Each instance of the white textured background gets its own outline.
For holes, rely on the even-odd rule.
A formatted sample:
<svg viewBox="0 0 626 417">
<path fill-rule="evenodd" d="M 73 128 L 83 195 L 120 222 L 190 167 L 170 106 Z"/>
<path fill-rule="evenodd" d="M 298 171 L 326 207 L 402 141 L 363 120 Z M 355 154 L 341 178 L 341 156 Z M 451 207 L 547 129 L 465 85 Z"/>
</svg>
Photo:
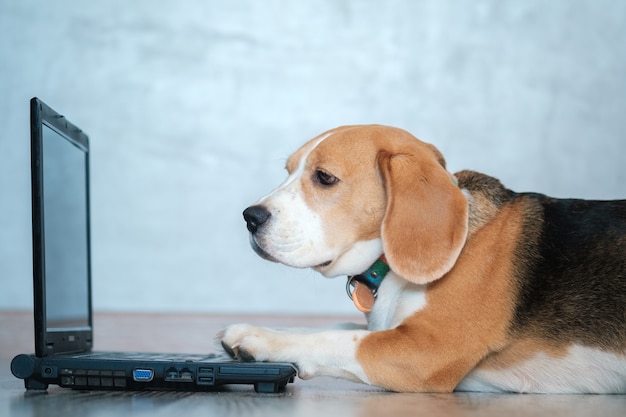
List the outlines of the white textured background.
<svg viewBox="0 0 626 417">
<path fill-rule="evenodd" d="M 619 0 L 563 0 L 385 1 L 125 0 L 75 1 L 0 0 L 0 309 L 27 309 L 31 307 L 31 265 L 28 100 L 35 94 L 90 134 L 92 149 L 92 208 L 94 308 L 101 310 L 322 313 L 353 312 L 341 279 L 329 281 L 311 271 L 295 270 L 263 261 L 250 250 L 241 211 L 284 179 L 283 165 L 286 157 L 304 141 L 338 124 L 383 123 L 404 128 L 441 148 L 452 171 L 470 167 L 496 176 L 512 189 L 586 198 L 626 198 L 626 2 Z"/>
</svg>

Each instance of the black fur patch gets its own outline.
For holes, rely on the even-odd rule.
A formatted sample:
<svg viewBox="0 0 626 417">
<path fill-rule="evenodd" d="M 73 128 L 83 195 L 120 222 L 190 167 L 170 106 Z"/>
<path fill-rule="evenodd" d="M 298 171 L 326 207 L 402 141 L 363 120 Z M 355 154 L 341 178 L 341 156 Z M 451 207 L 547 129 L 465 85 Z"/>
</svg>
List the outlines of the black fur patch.
<svg viewBox="0 0 626 417">
<path fill-rule="evenodd" d="M 551 198 L 538 194 L 517 194 L 515 200 L 523 200 L 525 208 L 524 231 L 516 253 L 517 279 L 520 286 L 513 330 L 563 342 L 577 343 L 623 352 L 626 347 L 626 200 L 612 201 L 599 201 Z"/>
</svg>

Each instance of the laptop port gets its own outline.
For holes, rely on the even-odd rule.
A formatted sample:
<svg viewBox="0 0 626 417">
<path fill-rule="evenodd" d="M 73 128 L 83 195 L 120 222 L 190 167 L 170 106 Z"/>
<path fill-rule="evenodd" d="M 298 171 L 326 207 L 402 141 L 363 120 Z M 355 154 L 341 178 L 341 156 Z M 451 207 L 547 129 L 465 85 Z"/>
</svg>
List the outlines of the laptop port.
<svg viewBox="0 0 626 417">
<path fill-rule="evenodd" d="M 145 369 L 139 368 L 133 370 L 133 380 L 139 382 L 151 382 L 154 376 L 154 370 L 150 369 Z"/>
<path fill-rule="evenodd" d="M 180 379 L 183 380 L 187 380 L 192 381 L 193 379 L 193 375 L 192 371 L 186 368 L 185 368 L 181 370 L 180 375 Z"/>
<path fill-rule="evenodd" d="M 193 370 L 187 367 L 179 368 L 178 365 L 173 365 L 165 371 L 165 381 L 172 382 L 194 382 L 194 374 Z"/>
<path fill-rule="evenodd" d="M 215 382 L 214 377 L 210 376 L 199 376 L 196 383 L 198 384 L 196 385 L 214 385 Z"/>
</svg>

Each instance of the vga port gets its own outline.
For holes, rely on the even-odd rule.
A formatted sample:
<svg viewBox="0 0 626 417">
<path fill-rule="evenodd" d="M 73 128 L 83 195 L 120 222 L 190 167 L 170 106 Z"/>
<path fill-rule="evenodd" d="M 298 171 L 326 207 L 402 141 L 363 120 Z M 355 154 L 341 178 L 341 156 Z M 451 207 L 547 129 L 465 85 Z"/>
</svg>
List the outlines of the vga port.
<svg viewBox="0 0 626 417">
<path fill-rule="evenodd" d="M 139 382 L 151 382 L 154 376 L 154 370 L 150 369 L 142 368 L 138 368 L 133 370 L 133 380 Z"/>
</svg>

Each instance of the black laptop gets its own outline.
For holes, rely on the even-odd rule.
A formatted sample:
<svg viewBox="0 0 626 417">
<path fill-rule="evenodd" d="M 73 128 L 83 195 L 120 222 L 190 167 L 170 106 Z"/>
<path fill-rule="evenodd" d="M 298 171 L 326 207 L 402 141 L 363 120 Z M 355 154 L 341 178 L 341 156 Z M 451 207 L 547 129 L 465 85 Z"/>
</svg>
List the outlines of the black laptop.
<svg viewBox="0 0 626 417">
<path fill-rule="evenodd" d="M 50 384 L 68 388 L 96 390 L 146 390 L 204 391 L 215 390 L 229 384 L 251 384 L 257 392 L 278 392 L 294 379 L 296 371 L 292 363 L 236 362 L 223 354 L 209 354 L 197 355 L 123 352 L 92 352 L 93 336 L 91 297 L 89 176 L 89 141 L 86 134 L 37 98 L 30 101 L 31 121 L 31 144 L 34 313 L 35 335 L 35 354 L 19 354 L 12 360 L 11 371 L 17 377 L 23 379 L 27 390 L 46 390 Z"/>
</svg>

